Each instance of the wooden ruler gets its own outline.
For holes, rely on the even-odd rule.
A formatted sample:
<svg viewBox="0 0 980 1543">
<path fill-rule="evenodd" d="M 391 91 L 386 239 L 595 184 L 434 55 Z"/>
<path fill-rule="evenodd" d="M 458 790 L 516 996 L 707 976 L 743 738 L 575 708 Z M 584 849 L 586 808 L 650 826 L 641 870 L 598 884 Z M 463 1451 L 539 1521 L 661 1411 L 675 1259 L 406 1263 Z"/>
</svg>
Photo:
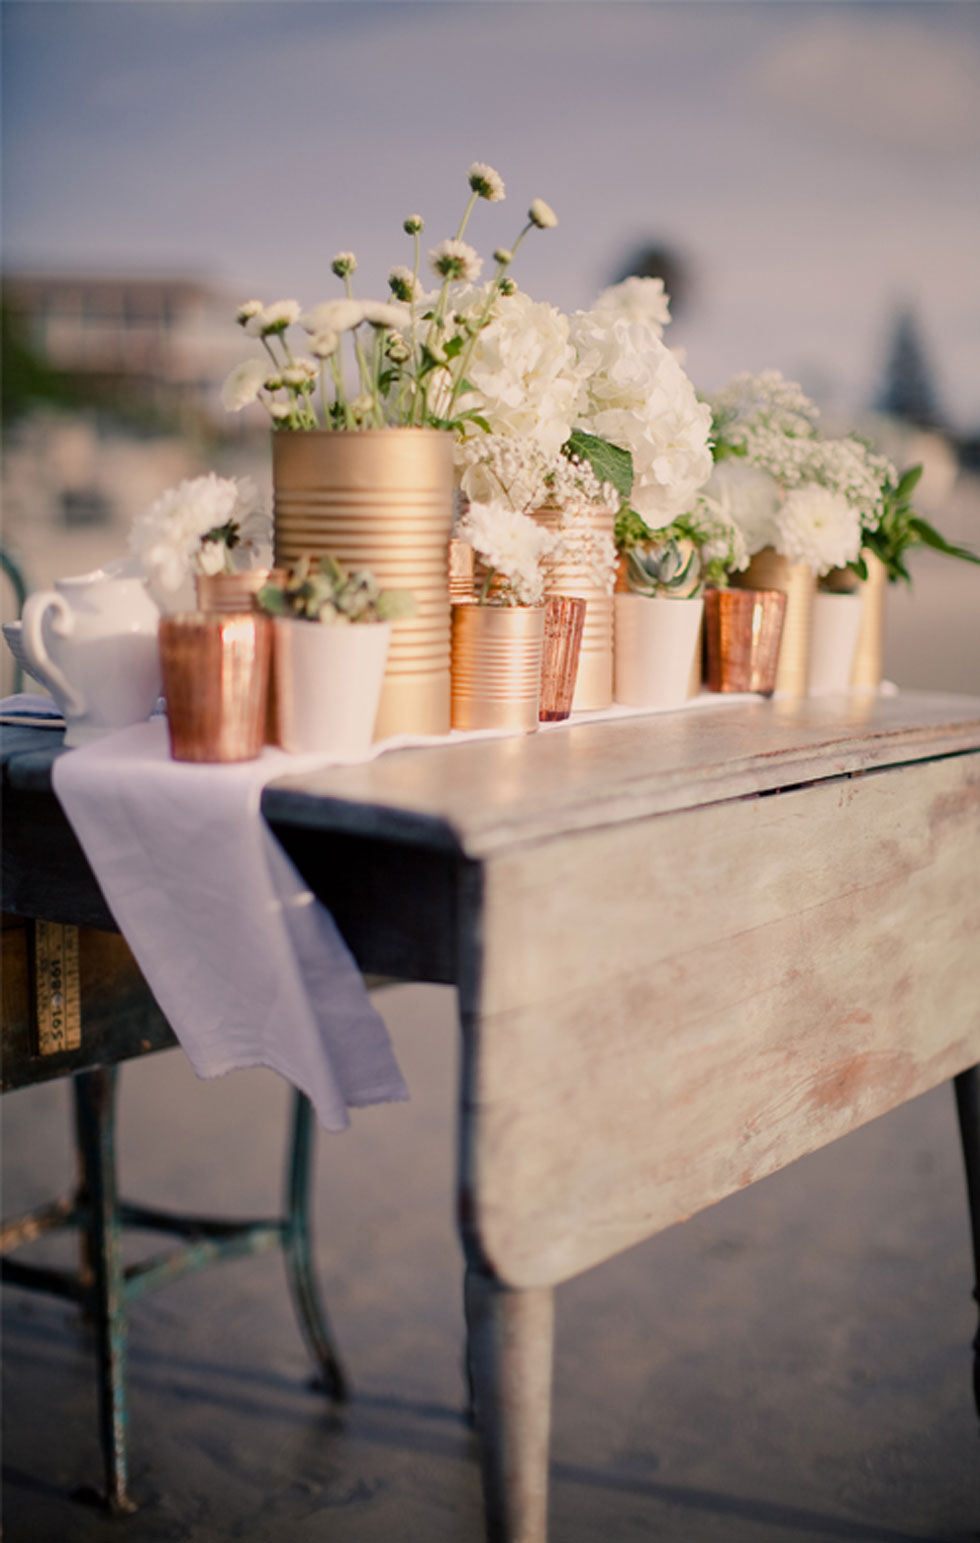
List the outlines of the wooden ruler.
<svg viewBox="0 0 980 1543">
<path fill-rule="evenodd" d="M 34 926 L 34 965 L 33 976 L 37 1053 L 42 1056 L 79 1049 L 81 1045 L 81 1020 L 78 928 L 36 919 Z"/>
</svg>

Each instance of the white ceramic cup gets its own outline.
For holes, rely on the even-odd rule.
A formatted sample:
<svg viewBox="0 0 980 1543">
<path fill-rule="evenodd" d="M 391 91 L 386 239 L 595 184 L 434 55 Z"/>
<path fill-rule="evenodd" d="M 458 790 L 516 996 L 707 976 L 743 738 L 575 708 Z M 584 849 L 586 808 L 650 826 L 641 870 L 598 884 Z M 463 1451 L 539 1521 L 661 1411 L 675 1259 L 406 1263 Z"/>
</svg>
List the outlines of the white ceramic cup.
<svg viewBox="0 0 980 1543">
<path fill-rule="evenodd" d="M 277 690 L 279 741 L 283 748 L 293 753 L 324 752 L 349 760 L 367 755 L 372 743 L 391 633 L 391 623 L 358 623 L 347 625 L 326 625 L 306 620 L 276 617 L 274 663 Z"/>
<path fill-rule="evenodd" d="M 57 580 L 54 588 L 29 596 L 23 610 L 21 642 L 30 669 L 50 691 L 66 720 L 65 744 L 74 748 L 115 730 L 147 719 L 155 706 L 161 687 L 158 641 L 159 612 L 142 578 L 116 577 L 101 569 L 88 574 Z"/>
<path fill-rule="evenodd" d="M 615 597 L 614 671 L 616 702 L 629 706 L 670 708 L 682 706 L 690 694 L 703 614 L 703 599 L 658 597 L 619 593 Z"/>
</svg>

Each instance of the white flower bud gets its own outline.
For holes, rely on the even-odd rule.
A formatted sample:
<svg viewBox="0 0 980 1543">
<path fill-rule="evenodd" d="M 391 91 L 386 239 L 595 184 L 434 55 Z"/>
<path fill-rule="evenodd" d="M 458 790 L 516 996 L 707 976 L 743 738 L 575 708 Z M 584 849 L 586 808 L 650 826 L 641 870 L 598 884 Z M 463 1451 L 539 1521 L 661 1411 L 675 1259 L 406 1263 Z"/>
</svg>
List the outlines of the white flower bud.
<svg viewBox="0 0 980 1543">
<path fill-rule="evenodd" d="M 473 162 L 470 167 L 467 174 L 470 187 L 480 197 L 491 202 L 502 201 L 505 196 L 505 187 L 502 179 L 495 169 L 485 163 Z"/>
<path fill-rule="evenodd" d="M 528 216 L 532 223 L 540 229 L 554 228 L 558 224 L 557 216 L 547 203 L 540 199 L 535 199 L 529 208 Z"/>
</svg>

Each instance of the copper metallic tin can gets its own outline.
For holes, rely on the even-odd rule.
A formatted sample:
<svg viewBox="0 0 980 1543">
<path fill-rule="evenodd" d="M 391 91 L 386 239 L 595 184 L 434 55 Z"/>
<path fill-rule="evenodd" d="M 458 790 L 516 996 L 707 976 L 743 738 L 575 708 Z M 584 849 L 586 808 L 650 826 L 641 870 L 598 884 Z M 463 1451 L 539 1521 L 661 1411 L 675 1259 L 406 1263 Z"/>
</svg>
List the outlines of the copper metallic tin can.
<svg viewBox="0 0 980 1543">
<path fill-rule="evenodd" d="M 788 601 L 784 592 L 740 589 L 718 590 L 708 589 L 704 597 L 704 622 L 706 641 L 706 683 L 709 690 L 720 692 L 757 692 L 770 697 L 775 689 L 783 621 Z"/>
<path fill-rule="evenodd" d="M 254 759 L 260 754 L 264 739 L 268 691 L 271 625 L 268 618 L 253 614 L 209 614 L 198 612 L 162 617 L 160 624 L 160 647 L 164 694 L 166 698 L 172 757 L 177 760 L 200 762 L 230 762 Z"/>
<path fill-rule="evenodd" d="M 585 598 L 587 605 L 579 656 L 578 673 L 572 710 L 596 710 L 609 707 L 613 699 L 613 640 L 614 606 L 613 595 L 597 583 L 585 554 L 578 558 L 570 552 L 566 557 L 546 564 L 546 596 L 561 595 Z M 593 531 L 612 538 L 615 518 L 610 511 L 589 509 L 582 516 Z M 533 518 L 550 530 L 558 530 L 561 520 L 560 511 L 544 508 L 533 512 Z"/>
<path fill-rule="evenodd" d="M 277 564 L 291 564 L 303 554 L 332 554 L 345 568 L 372 570 L 382 588 L 408 589 L 416 597 L 417 614 L 394 624 L 376 730 L 378 739 L 401 733 L 444 734 L 450 725 L 450 612 L 448 558 L 453 508 L 453 455 L 449 432 L 411 427 L 361 431 L 277 431 L 273 437 L 275 548 Z"/>
<path fill-rule="evenodd" d="M 458 729 L 511 729 L 517 732 L 533 732 L 538 726 L 545 619 L 545 607 L 513 607 L 463 602 L 452 607 L 452 727 Z"/>
<path fill-rule="evenodd" d="M 285 577 L 285 569 L 257 568 L 231 574 L 197 575 L 198 609 L 203 612 L 228 614 L 257 610 L 257 593 L 270 579 L 280 583 Z M 279 745 L 278 708 L 275 663 L 275 631 L 270 634 L 269 692 L 264 743 L 272 745 Z"/>
<path fill-rule="evenodd" d="M 784 592 L 787 601 L 775 685 L 775 691 L 798 697 L 806 696 L 808 690 L 810 639 L 814 595 L 817 589 L 814 572 L 805 563 L 794 563 L 768 546 L 755 555 L 744 572 L 731 576 L 734 588 L 760 591 L 777 590 Z"/>
<path fill-rule="evenodd" d="M 564 721 L 570 716 L 577 677 L 581 642 L 587 610 L 587 601 L 581 597 L 555 596 L 548 600 L 545 607 L 544 642 L 539 717 L 542 722 Z"/>
</svg>

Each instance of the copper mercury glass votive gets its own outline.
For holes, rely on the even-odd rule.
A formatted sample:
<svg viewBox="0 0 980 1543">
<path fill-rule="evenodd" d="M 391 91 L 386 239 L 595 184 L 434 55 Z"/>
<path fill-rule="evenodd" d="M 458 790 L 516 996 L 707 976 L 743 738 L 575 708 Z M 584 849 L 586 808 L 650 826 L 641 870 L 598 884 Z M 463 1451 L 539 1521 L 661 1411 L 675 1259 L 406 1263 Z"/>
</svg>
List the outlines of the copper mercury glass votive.
<svg viewBox="0 0 980 1543">
<path fill-rule="evenodd" d="M 787 595 L 782 591 L 737 589 L 723 590 L 708 589 L 704 597 L 704 620 L 706 639 L 706 683 L 709 690 L 719 692 L 754 692 L 770 697 L 775 689 Z"/>
<path fill-rule="evenodd" d="M 220 763 L 254 759 L 260 754 L 264 741 L 268 693 L 271 623 L 267 617 L 253 613 L 211 614 L 196 612 L 163 617 L 160 624 L 160 655 L 172 755 L 175 760 Z"/>
<path fill-rule="evenodd" d="M 577 678 L 580 652 L 586 613 L 587 601 L 582 597 L 554 596 L 546 601 L 539 720 L 543 722 L 562 722 L 570 716 Z"/>
</svg>

